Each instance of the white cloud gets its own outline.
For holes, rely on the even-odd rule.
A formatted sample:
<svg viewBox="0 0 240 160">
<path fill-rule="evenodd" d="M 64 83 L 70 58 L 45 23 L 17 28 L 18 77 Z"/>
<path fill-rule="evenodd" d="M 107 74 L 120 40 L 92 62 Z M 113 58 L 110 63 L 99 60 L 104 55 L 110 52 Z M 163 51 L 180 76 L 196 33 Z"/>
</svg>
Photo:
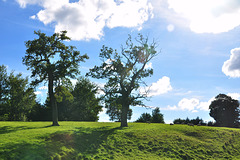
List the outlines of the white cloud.
<svg viewBox="0 0 240 160">
<path fill-rule="evenodd" d="M 49 88 L 47 86 L 43 86 L 38 88 L 40 90 L 47 90 Z"/>
<path fill-rule="evenodd" d="M 154 13 L 161 17 L 166 18 L 169 22 L 179 26 L 189 27 L 193 32 L 198 33 L 215 33 L 215 34 L 229 31 L 240 25 L 240 0 L 150 0 L 154 7 Z"/>
<path fill-rule="evenodd" d="M 186 110 L 193 111 L 198 104 L 199 104 L 199 100 L 195 98 L 189 99 L 183 98 L 178 104 L 179 109 L 182 110 Z"/>
<path fill-rule="evenodd" d="M 69 0 L 16 0 L 23 9 L 29 5 L 38 5 L 44 8 L 38 12 L 35 17 L 46 25 L 49 24 L 55 24 L 55 33 L 64 30 L 68 30 L 68 36 L 75 40 L 81 40 L 100 39 L 104 35 L 103 31 L 104 27 L 112 28 L 119 27 L 124 27 L 141 29 L 143 23 L 153 16 L 152 10 L 153 10 L 151 3 L 148 2 L 148 0 L 100 0 L 80 0 L 77 2 L 69 2 Z"/>
<path fill-rule="evenodd" d="M 164 94 L 172 90 L 172 87 L 170 83 L 170 78 L 165 76 L 164 76 L 155 83 L 152 83 L 150 87 L 140 88 L 140 93 L 145 94 L 143 93 L 147 93 L 144 91 L 147 91 L 149 97 L 150 96 L 155 96 L 159 95 Z"/>
<path fill-rule="evenodd" d="M 240 102 L 240 93 L 228 93 L 227 95 L 231 97 L 232 99 L 239 100 Z"/>
<path fill-rule="evenodd" d="M 240 77 L 240 48 L 236 48 L 231 50 L 231 55 L 229 60 L 225 61 L 222 67 L 222 71 L 226 76 L 235 77 Z"/>
<path fill-rule="evenodd" d="M 192 98 L 190 99 L 184 98 L 181 100 L 179 102 L 177 106 L 176 105 L 172 106 L 169 105 L 165 108 L 160 108 L 163 110 L 175 110 L 175 111 L 179 110 L 186 111 L 184 110 L 190 111 L 194 113 L 201 111 L 209 111 L 209 107 L 211 103 L 215 98 L 214 97 L 207 101 L 204 101 L 200 102 L 200 100 L 196 98 Z"/>
<path fill-rule="evenodd" d="M 34 19 L 32 20 L 36 19 L 36 15 L 32 15 L 31 17 L 30 15 L 30 19 Z"/>
</svg>

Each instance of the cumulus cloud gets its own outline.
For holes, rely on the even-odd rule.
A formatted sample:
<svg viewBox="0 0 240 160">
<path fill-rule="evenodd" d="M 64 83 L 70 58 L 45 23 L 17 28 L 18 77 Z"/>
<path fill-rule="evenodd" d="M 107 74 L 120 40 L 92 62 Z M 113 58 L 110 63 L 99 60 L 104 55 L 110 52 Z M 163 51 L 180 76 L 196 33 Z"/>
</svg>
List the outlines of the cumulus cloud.
<svg viewBox="0 0 240 160">
<path fill-rule="evenodd" d="M 151 84 L 151 86 L 143 88 L 140 88 L 140 93 L 144 94 L 145 92 L 146 90 L 147 92 L 149 97 L 150 96 L 155 96 L 159 95 L 164 94 L 172 90 L 172 87 L 170 83 L 170 78 L 166 76 L 165 76 L 161 78 L 156 82 Z"/>
<path fill-rule="evenodd" d="M 199 100 L 195 98 L 190 99 L 184 98 L 178 103 L 178 106 L 181 111 L 182 110 L 186 110 L 193 111 L 198 104 L 199 104 Z"/>
<path fill-rule="evenodd" d="M 240 25 L 240 21 L 237 20 L 240 18 L 240 1 L 238 0 L 180 0 L 151 0 L 154 7 L 154 13 L 161 17 L 166 18 L 169 22 L 179 26 L 180 25 L 185 27 L 189 27 L 193 32 L 200 33 L 215 33 L 215 34 L 229 31 Z"/>
<path fill-rule="evenodd" d="M 240 93 L 228 93 L 227 95 L 231 97 L 231 98 L 236 100 L 240 100 Z"/>
<path fill-rule="evenodd" d="M 222 71 L 226 76 L 235 77 L 233 78 L 237 77 L 240 77 L 240 48 L 236 48 L 231 50 L 231 55 L 229 60 L 225 61 L 222 67 Z"/>
<path fill-rule="evenodd" d="M 64 30 L 68 30 L 68 36 L 75 40 L 81 40 L 100 39 L 104 35 L 103 31 L 104 27 L 112 28 L 119 27 L 124 27 L 141 29 L 144 22 L 153 17 L 153 13 L 152 12 L 153 8 L 151 4 L 146 0 L 86 0 L 80 0 L 76 2 L 69 2 L 69 0 L 16 0 L 23 9 L 29 5 L 40 5 L 43 9 L 39 11 L 36 15 L 30 17 L 37 19 L 45 24 L 55 24 L 55 33 Z"/>
<path fill-rule="evenodd" d="M 195 98 L 187 99 L 189 98 L 183 98 L 183 99 L 179 101 L 178 105 L 171 106 L 169 105 L 166 107 L 161 109 L 164 110 L 173 110 L 177 111 L 175 110 L 189 111 L 194 113 L 200 111 L 200 110 L 203 111 L 209 111 L 209 106 L 211 103 L 215 98 L 214 97 L 212 98 L 211 99 L 207 101 L 202 101 L 202 103 L 199 99 Z"/>
</svg>

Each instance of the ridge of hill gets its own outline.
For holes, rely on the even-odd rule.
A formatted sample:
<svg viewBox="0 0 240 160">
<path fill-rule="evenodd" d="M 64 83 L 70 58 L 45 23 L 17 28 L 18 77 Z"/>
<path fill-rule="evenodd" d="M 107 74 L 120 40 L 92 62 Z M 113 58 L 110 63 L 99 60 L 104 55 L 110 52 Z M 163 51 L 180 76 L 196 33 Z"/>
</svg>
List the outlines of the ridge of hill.
<svg viewBox="0 0 240 160">
<path fill-rule="evenodd" d="M 51 122 L 0 122 L 0 160 L 14 159 L 29 160 L 35 159 L 39 160 L 52 159 L 56 160 L 81 159 L 89 160 L 90 159 L 176 159 L 240 159 L 240 129 L 225 128 L 201 126 L 194 126 L 161 124 L 129 123 L 129 128 L 120 128 L 118 123 L 84 122 L 60 122 L 60 126 L 55 127 L 50 126 Z"/>
</svg>

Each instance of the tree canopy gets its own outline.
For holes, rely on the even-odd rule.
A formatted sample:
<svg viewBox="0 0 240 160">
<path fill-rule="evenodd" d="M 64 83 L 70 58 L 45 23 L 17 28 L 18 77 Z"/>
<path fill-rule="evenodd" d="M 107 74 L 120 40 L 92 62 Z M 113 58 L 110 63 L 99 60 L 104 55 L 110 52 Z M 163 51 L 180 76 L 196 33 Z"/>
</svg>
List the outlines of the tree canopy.
<svg viewBox="0 0 240 160">
<path fill-rule="evenodd" d="M 58 85 L 63 81 L 69 80 L 69 78 L 74 78 L 79 72 L 79 62 L 84 62 L 85 59 L 89 59 L 88 58 L 87 54 L 80 56 L 80 52 L 76 50 L 76 47 L 72 46 L 68 46 L 63 43 L 63 41 L 70 40 L 70 38 L 66 36 L 67 31 L 63 31 L 60 33 L 55 33 L 51 36 L 46 36 L 46 34 L 40 31 L 34 32 L 39 38 L 25 42 L 25 44 L 27 49 L 26 54 L 23 58 L 23 62 L 31 71 L 31 76 L 34 80 L 31 84 L 37 85 L 43 81 L 48 82 L 48 90 L 52 111 L 52 115 L 53 125 L 58 126 L 58 114 L 55 96 L 54 95 L 54 86 Z"/>
<path fill-rule="evenodd" d="M 232 99 L 231 97 L 224 94 L 220 94 L 215 97 L 215 100 L 212 101 L 209 107 L 210 111 L 210 116 L 214 118 L 217 126 L 230 127 L 239 127 L 239 118 L 240 114 L 239 105 L 239 101 Z"/>
<path fill-rule="evenodd" d="M 134 44 L 131 35 L 128 39 L 125 46 L 122 46 L 121 52 L 105 46 L 102 47 L 101 51 L 99 56 L 103 63 L 99 66 L 95 66 L 88 74 L 94 78 L 103 79 L 108 80 L 104 87 L 105 97 L 104 96 L 105 102 L 111 104 L 112 102 L 117 103 L 111 100 L 113 98 L 118 100 L 117 104 L 121 104 L 121 127 L 127 127 L 127 114 L 129 110 L 129 106 L 134 106 L 139 105 L 144 106 L 143 99 L 147 98 L 147 93 L 140 93 L 139 90 L 140 86 L 145 84 L 143 79 L 152 75 L 154 70 L 151 68 L 147 68 L 146 66 L 157 54 L 156 47 L 156 43 L 154 42 L 150 44 L 148 42 L 148 38 L 144 38 L 141 34 L 136 39 L 135 38 L 137 45 Z"/>
</svg>

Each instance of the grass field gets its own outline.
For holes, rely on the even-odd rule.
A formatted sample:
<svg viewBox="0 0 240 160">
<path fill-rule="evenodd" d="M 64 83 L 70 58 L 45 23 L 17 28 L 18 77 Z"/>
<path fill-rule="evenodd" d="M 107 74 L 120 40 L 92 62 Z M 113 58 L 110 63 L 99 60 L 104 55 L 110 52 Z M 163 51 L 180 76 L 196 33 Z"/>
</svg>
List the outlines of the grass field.
<svg viewBox="0 0 240 160">
<path fill-rule="evenodd" d="M 63 160 L 68 159 L 134 159 L 216 159 L 240 159 L 240 129 L 236 129 L 196 126 L 192 127 L 185 125 L 175 125 L 171 126 L 166 124 L 152 124 L 130 123 L 128 128 L 119 128 L 120 124 L 118 123 L 80 122 L 60 122 L 60 126 L 56 127 L 52 127 L 50 122 L 0 122 L 0 159 L 7 160 L 11 159 L 24 160 L 59 159 Z"/>
</svg>

